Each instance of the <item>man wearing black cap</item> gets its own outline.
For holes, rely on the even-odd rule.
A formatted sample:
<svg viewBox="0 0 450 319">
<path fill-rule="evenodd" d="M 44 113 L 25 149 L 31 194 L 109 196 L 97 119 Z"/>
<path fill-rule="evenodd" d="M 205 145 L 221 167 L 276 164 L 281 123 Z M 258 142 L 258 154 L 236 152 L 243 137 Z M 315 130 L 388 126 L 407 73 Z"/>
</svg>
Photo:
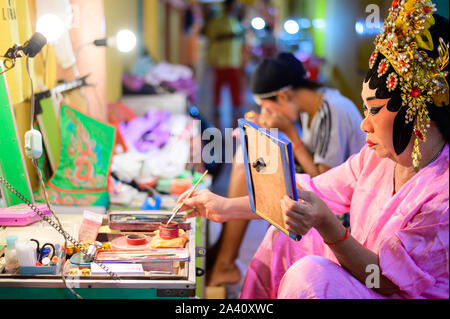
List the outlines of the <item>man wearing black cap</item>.
<svg viewBox="0 0 450 319">
<path fill-rule="evenodd" d="M 295 56 L 289 53 L 280 53 L 276 58 L 265 60 L 259 64 L 251 80 L 251 88 L 255 99 L 262 109 L 259 118 L 259 124 L 267 128 L 277 128 L 287 135 L 293 144 L 295 159 L 301 167 L 301 171 L 307 173 L 313 177 L 341 164 L 351 155 L 359 152 L 365 142 L 365 137 L 360 128 L 362 117 L 355 105 L 336 90 L 323 87 L 319 84 L 308 79 L 308 74 L 303 65 Z M 302 137 L 300 137 L 299 131 L 295 125 L 300 122 L 301 124 Z"/>
<path fill-rule="evenodd" d="M 358 153 L 365 143 L 365 135 L 360 128 L 362 117 L 355 105 L 336 90 L 324 87 L 319 84 L 308 79 L 308 73 L 301 62 L 293 55 L 289 53 L 281 53 L 272 59 L 266 59 L 258 65 L 251 79 L 251 87 L 255 100 L 261 107 L 261 115 L 254 114 L 248 119 L 268 129 L 277 128 L 284 133 L 293 142 L 293 147 L 297 173 L 305 173 L 313 177 L 341 164 L 347 160 L 352 154 Z M 235 261 L 239 254 L 239 249 L 249 221 L 242 220 L 224 223 L 222 232 L 218 246 L 219 250 L 210 274 L 208 284 L 212 286 L 231 283 L 237 283 L 240 279 L 240 273 Z M 239 197 L 247 195 L 245 179 L 245 173 L 241 150 L 238 146 L 236 158 L 231 175 L 228 197 Z"/>
</svg>

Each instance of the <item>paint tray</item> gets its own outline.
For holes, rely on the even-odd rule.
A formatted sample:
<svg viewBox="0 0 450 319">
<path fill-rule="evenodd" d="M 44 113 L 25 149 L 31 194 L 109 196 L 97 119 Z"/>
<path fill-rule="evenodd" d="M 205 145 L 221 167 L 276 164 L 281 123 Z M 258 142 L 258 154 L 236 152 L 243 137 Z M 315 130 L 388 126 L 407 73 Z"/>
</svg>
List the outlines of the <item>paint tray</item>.
<svg viewBox="0 0 450 319">
<path fill-rule="evenodd" d="M 179 268 L 185 268 L 190 259 L 188 248 L 159 248 L 157 249 L 153 249 L 140 251 L 118 250 L 105 250 L 99 251 L 96 257 L 96 261 L 103 263 L 107 266 L 111 263 L 116 264 L 124 263 L 127 264 L 141 264 L 144 270 L 152 276 L 168 276 L 176 276 L 179 272 Z"/>
<path fill-rule="evenodd" d="M 159 229 L 160 223 L 167 221 L 171 214 L 169 211 L 109 211 L 107 215 L 109 228 L 113 230 L 128 231 L 146 231 L 151 232 Z M 179 223 L 179 227 L 185 231 L 190 229 L 190 223 L 180 214 L 174 218 L 174 221 Z"/>
</svg>

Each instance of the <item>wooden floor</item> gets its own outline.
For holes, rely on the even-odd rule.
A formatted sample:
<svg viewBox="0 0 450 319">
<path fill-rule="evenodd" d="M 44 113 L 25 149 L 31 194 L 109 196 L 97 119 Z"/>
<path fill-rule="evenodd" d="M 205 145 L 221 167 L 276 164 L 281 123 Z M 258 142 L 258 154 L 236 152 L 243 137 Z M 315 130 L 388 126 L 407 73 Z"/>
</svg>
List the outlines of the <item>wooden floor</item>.
<svg viewBox="0 0 450 319">
<path fill-rule="evenodd" d="M 226 290 L 225 286 L 221 286 L 217 287 L 206 287 L 205 291 L 206 297 L 206 299 L 226 299 Z"/>
<path fill-rule="evenodd" d="M 262 220 L 253 220 L 249 224 L 246 234 L 242 242 L 237 263 L 242 275 L 241 281 L 237 284 L 220 287 L 205 287 L 205 297 L 208 299 L 237 299 L 239 295 L 248 265 L 267 231 L 268 223 Z M 213 87 L 214 79 L 213 72 L 203 64 L 202 69 L 198 74 L 199 76 L 199 96 L 198 107 L 201 113 L 210 123 L 214 123 L 214 117 L 215 109 L 213 101 Z M 232 103 L 229 88 L 223 88 L 220 110 L 222 127 L 230 127 L 232 120 Z M 229 178 L 231 174 L 231 164 L 225 164 L 222 170 L 212 186 L 212 192 L 221 196 L 226 196 L 228 191 Z M 222 229 L 222 225 L 211 221 L 209 225 L 208 242 L 208 246 L 211 247 L 219 237 Z M 245 106 L 250 110 L 260 111 L 255 105 L 250 89 L 247 86 L 244 93 Z"/>
</svg>

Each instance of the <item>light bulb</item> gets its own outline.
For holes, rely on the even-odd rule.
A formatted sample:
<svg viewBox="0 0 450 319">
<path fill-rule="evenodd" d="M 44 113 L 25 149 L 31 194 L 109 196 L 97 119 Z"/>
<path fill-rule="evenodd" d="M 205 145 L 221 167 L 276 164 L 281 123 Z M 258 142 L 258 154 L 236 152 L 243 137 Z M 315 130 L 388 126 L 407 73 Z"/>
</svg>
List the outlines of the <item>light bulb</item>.
<svg viewBox="0 0 450 319">
<path fill-rule="evenodd" d="M 256 30 L 261 30 L 265 28 L 266 24 L 264 20 L 260 17 L 256 17 L 252 19 L 251 23 L 252 27 Z"/>
<path fill-rule="evenodd" d="M 299 32 L 300 28 L 298 23 L 294 20 L 287 20 L 284 25 L 284 28 L 287 33 L 292 34 L 296 34 Z"/>
<path fill-rule="evenodd" d="M 135 47 L 137 42 L 136 37 L 134 33 L 128 30 L 122 30 L 118 32 L 116 36 L 115 43 L 116 46 L 119 51 L 124 53 L 132 51 Z"/>
<path fill-rule="evenodd" d="M 58 41 L 62 35 L 65 29 L 64 23 L 62 19 L 56 15 L 52 14 L 43 14 L 38 20 L 36 26 L 36 31 L 42 34 L 46 37 L 48 43 L 54 43 Z"/>
</svg>

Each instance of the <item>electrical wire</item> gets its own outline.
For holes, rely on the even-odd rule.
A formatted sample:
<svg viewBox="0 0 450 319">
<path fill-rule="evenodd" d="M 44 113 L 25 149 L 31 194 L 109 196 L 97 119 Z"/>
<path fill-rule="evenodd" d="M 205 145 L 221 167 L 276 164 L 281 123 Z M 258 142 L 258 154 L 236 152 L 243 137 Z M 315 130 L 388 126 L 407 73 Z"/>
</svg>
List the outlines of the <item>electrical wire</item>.
<svg viewBox="0 0 450 319">
<path fill-rule="evenodd" d="M 64 238 L 64 252 L 61 260 L 65 260 L 66 257 L 67 239 L 69 235 L 65 232 L 59 219 L 54 212 L 49 201 L 48 195 L 46 189 L 41 170 L 36 159 L 32 159 L 32 162 L 38 176 L 44 196 L 45 201 L 50 212 L 51 212 L 51 216 L 55 219 Z M 33 82 L 29 66 L 29 58 L 27 55 L 26 62 L 26 66 L 28 75 L 30 80 L 31 90 L 31 110 L 30 127 L 33 131 L 35 108 L 35 100 Z M 61 270 L 61 277 L 64 284 L 69 291 L 79 299 L 83 299 L 80 295 L 75 292 L 67 283 L 64 274 L 64 265 L 62 265 Z M 112 272 L 104 265 L 100 263 L 96 263 L 115 279 L 118 279 L 118 275 Z M 47 220 L 47 221 L 53 226 L 52 222 Z M 72 237 L 72 242 L 76 242 Z"/>
<path fill-rule="evenodd" d="M 56 215 L 51 207 L 46 189 L 45 184 L 43 180 L 42 174 L 36 159 L 32 159 L 33 166 L 34 166 L 39 179 L 44 196 L 45 201 L 49 210 L 50 210 L 52 217 L 54 217 L 59 227 L 63 230 L 62 224 L 59 219 Z M 31 91 L 31 108 L 30 125 L 30 129 L 33 130 L 34 128 L 35 101 L 33 82 L 29 66 L 29 55 L 26 58 L 26 67 L 28 75 L 30 81 Z M 61 277 L 64 284 L 69 291 L 79 299 L 84 299 L 80 295 L 75 292 L 67 283 L 64 274 L 64 264 L 61 267 Z M 64 237 L 64 252 L 62 258 L 63 261 L 66 256 L 67 240 L 66 236 L 62 236 Z"/>
<path fill-rule="evenodd" d="M 31 90 L 31 106 L 30 125 L 30 129 L 32 130 L 34 129 L 33 125 L 34 126 L 35 101 L 34 92 L 33 82 L 29 66 L 29 56 L 27 56 L 26 59 L 26 67 L 28 76 L 30 80 Z"/>
<path fill-rule="evenodd" d="M 93 44 L 92 40 L 91 42 L 88 42 L 84 43 L 77 47 L 77 48 L 74 55 L 75 57 L 76 60 L 80 52 L 83 48 L 92 44 Z"/>
<path fill-rule="evenodd" d="M 43 82 L 45 87 L 47 87 L 47 61 L 49 53 L 49 45 L 46 46 L 46 51 L 45 56 L 42 57 L 43 67 Z"/>
<path fill-rule="evenodd" d="M 0 182 L 3 184 L 12 192 L 31 208 L 44 220 L 57 230 L 64 238 L 64 243 L 63 256 L 61 256 L 61 260 L 65 260 L 66 256 L 66 251 L 68 239 L 80 249 L 80 251 L 86 254 L 85 249 L 70 235 L 64 230 L 60 221 L 51 206 L 46 189 L 41 170 L 36 159 L 31 159 L 33 165 L 35 169 L 39 179 L 46 204 L 52 216 L 57 222 L 46 216 L 34 205 L 34 202 L 29 201 L 21 194 L 1 176 L 0 177 Z M 33 81 L 30 70 L 29 63 L 30 56 L 26 56 L 26 66 L 27 72 L 30 82 L 31 95 L 30 120 L 30 129 L 34 130 L 35 104 L 35 99 Z M 64 273 L 64 264 L 61 267 L 61 278 L 66 288 L 75 296 L 79 299 L 83 299 L 80 295 L 75 292 L 67 283 Z M 118 275 L 112 272 L 108 267 L 103 264 L 94 261 L 114 279 L 120 279 Z M 78 71 L 75 65 L 74 70 L 77 75 Z M 46 67 L 46 62 L 44 62 L 44 70 Z M 44 83 L 45 81 L 45 69 L 44 71 Z M 86 97 L 82 94 L 85 100 L 87 101 Z"/>
<path fill-rule="evenodd" d="M 77 246 L 82 246 L 64 230 L 56 215 L 51 207 L 48 197 L 43 179 L 42 174 L 36 160 L 33 158 L 33 164 L 36 170 L 42 186 L 42 189 L 47 206 L 51 213 L 53 217 L 57 220 L 58 224 L 57 225 L 61 231 L 60 232 L 56 226 L 55 228 L 64 236 L 66 245 L 67 248 L 67 239 Z M 34 117 L 34 92 L 33 83 L 29 67 L 28 56 L 26 62 L 27 72 L 30 80 L 32 96 L 31 97 L 31 121 L 31 129 L 33 129 Z M 110 270 L 108 267 L 101 263 L 94 261 L 100 267 L 115 280 L 120 279 L 118 275 Z M 36 213 L 53 226 L 52 222 L 47 220 L 43 214 L 36 208 L 29 205 Z M 86 254 L 83 248 L 79 250 Z M 65 282 L 64 276 L 63 278 L 64 282 Z M 69 290 L 71 288 L 67 287 Z"/>
<path fill-rule="evenodd" d="M 38 176 L 44 196 L 45 201 L 52 217 L 56 220 L 56 223 L 41 212 L 37 208 L 33 203 L 25 199 L 25 197 L 17 192 L 9 183 L 0 176 L 0 181 L 4 183 L 12 191 L 37 213 L 42 218 L 58 231 L 64 238 L 64 249 L 63 256 L 61 256 L 62 260 L 65 260 L 66 256 L 66 251 L 68 239 L 79 248 L 81 252 L 86 254 L 85 249 L 71 236 L 64 230 L 60 221 L 53 210 L 50 203 L 41 171 L 38 164 L 37 160 L 33 158 L 32 162 Z M 26 58 L 26 66 L 27 72 L 30 82 L 31 90 L 30 129 L 34 130 L 35 104 L 35 99 L 33 81 L 29 66 L 29 55 Z M 64 274 L 64 265 L 61 266 L 61 278 L 66 288 L 75 296 L 79 299 L 84 299 L 79 295 L 67 284 Z M 118 275 L 110 270 L 106 265 L 93 261 L 100 266 L 100 267 L 114 279 L 116 280 L 120 279 Z M 75 73 L 78 77 L 78 71 L 75 63 L 74 68 Z M 86 98 L 82 91 L 82 94 L 89 108 Z M 97 99 L 99 100 L 97 93 Z"/>
<path fill-rule="evenodd" d="M 93 87 L 92 85 L 92 89 L 94 93 L 95 98 L 96 98 L 98 105 L 102 107 L 107 112 L 108 112 L 107 107 L 108 106 L 105 106 L 100 98 L 100 97 L 97 90 L 97 85 L 94 85 Z"/>
<path fill-rule="evenodd" d="M 51 213 L 52 217 L 54 217 L 59 227 L 64 231 L 61 223 L 59 219 L 54 212 L 50 205 L 47 192 L 46 190 L 41 171 L 36 160 L 37 159 L 32 159 L 32 162 L 35 168 L 39 178 L 40 184 L 41 182 L 41 187 L 43 190 L 44 196 L 47 206 Z M 62 265 L 61 268 L 61 277 L 64 284 L 69 291 L 79 299 L 83 299 L 80 295 L 75 292 L 67 283 L 64 274 L 64 265 Z M 67 237 L 63 235 L 64 239 L 64 243 L 63 256 L 61 256 L 61 260 L 65 260 L 66 256 L 66 249 L 64 249 L 68 246 L 67 243 Z"/>
<path fill-rule="evenodd" d="M 84 91 L 83 92 L 83 88 L 80 88 L 80 92 L 83 99 L 86 105 L 87 109 L 87 113 L 90 114 L 90 107 L 89 102 Z M 80 77 L 80 74 L 77 65 L 76 61 L 72 67 L 75 77 L 78 78 Z"/>
</svg>

